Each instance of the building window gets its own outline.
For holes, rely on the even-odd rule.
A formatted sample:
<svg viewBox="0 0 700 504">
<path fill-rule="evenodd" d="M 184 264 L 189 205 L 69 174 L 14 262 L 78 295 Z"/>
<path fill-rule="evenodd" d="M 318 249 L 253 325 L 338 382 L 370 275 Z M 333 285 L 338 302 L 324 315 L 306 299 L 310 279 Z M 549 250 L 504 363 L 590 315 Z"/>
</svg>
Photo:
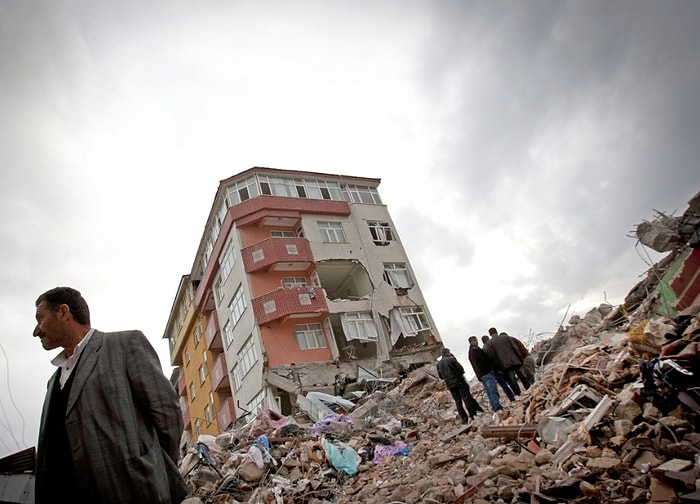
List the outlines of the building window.
<svg viewBox="0 0 700 504">
<path fill-rule="evenodd" d="M 201 435 L 201 421 L 198 419 L 196 419 L 195 422 L 195 427 L 196 433 L 198 437 Z"/>
<path fill-rule="evenodd" d="M 310 349 L 327 348 L 326 342 L 320 324 L 299 324 L 295 326 L 295 338 L 300 349 L 303 350 Z"/>
<path fill-rule="evenodd" d="M 185 351 L 185 362 L 187 366 L 189 364 L 191 359 L 190 355 L 189 348 L 186 348 Z"/>
<path fill-rule="evenodd" d="M 240 284 L 229 305 L 229 308 L 231 312 L 231 319 L 234 326 L 241 317 L 246 307 L 245 299 L 243 294 L 243 290 Z"/>
<path fill-rule="evenodd" d="M 257 361 L 257 355 L 253 341 L 251 335 L 246 341 L 241 349 L 238 353 L 238 362 L 240 370 L 241 376 L 243 377 L 250 371 Z"/>
<path fill-rule="evenodd" d="M 205 366 L 206 368 L 208 363 L 207 351 L 205 350 L 203 351 L 202 352 L 202 360 Z"/>
<path fill-rule="evenodd" d="M 232 206 L 259 195 L 259 192 L 257 182 L 254 176 L 236 182 L 227 187 L 227 192 L 229 205 Z"/>
<path fill-rule="evenodd" d="M 198 344 L 201 338 L 202 332 L 202 319 L 199 319 L 199 320 L 194 330 L 193 335 L 195 346 Z"/>
<path fill-rule="evenodd" d="M 368 221 L 367 223 L 374 243 L 377 245 L 388 245 L 390 241 L 394 240 L 393 233 L 390 226 L 388 222 L 376 221 Z"/>
<path fill-rule="evenodd" d="M 385 277 L 386 281 L 394 288 L 409 288 L 412 286 L 408 272 L 405 263 L 384 263 Z"/>
<path fill-rule="evenodd" d="M 424 312 L 422 307 L 416 307 L 400 307 L 399 310 L 401 317 L 404 323 L 404 327 L 408 329 L 407 333 L 414 334 L 422 330 L 430 329 L 427 317 Z"/>
<path fill-rule="evenodd" d="M 347 339 L 348 340 L 356 339 L 366 341 L 376 341 L 378 338 L 377 330 L 370 312 L 355 312 L 351 313 L 346 313 L 341 316 L 341 323 Z"/>
<path fill-rule="evenodd" d="M 373 187 L 356 185 L 352 184 L 347 184 L 345 187 L 346 197 L 347 201 L 355 203 L 382 204 L 377 189 Z"/>
<path fill-rule="evenodd" d="M 231 240 L 220 262 L 221 266 L 221 270 L 220 277 L 222 280 L 222 284 L 227 279 L 235 263 L 235 253 L 233 240 Z"/>
<path fill-rule="evenodd" d="M 225 324 L 223 329 L 226 347 L 228 348 L 231 344 L 233 341 L 233 325 L 229 319 Z"/>
<path fill-rule="evenodd" d="M 190 385 L 190 392 L 191 400 L 193 400 L 196 396 L 195 391 L 195 387 L 193 382 L 191 382 Z"/>
<path fill-rule="evenodd" d="M 223 287 L 224 283 L 223 279 L 220 274 L 216 279 L 214 286 L 214 290 L 216 301 L 217 306 L 221 305 L 225 295 Z"/>
<path fill-rule="evenodd" d="M 207 425 L 211 424 L 212 420 L 211 408 L 208 404 L 204 409 L 204 413 Z"/>
<path fill-rule="evenodd" d="M 209 402 L 212 408 L 213 408 L 215 403 L 214 398 L 214 393 L 210 391 L 209 394 Z"/>
<path fill-rule="evenodd" d="M 284 277 L 283 282 L 284 288 L 302 288 L 307 286 L 307 282 L 305 277 Z"/>
<path fill-rule="evenodd" d="M 232 374 L 234 379 L 234 383 L 235 391 L 237 391 L 241 388 L 242 384 L 242 376 L 238 364 L 235 364 L 232 370 Z"/>
<path fill-rule="evenodd" d="M 198 370 L 199 374 L 200 384 L 204 384 L 206 378 L 207 370 L 206 372 L 206 368 L 203 364 L 201 365 L 200 365 Z"/>
<path fill-rule="evenodd" d="M 341 222 L 318 222 L 320 234 L 324 243 L 347 243 L 343 232 Z"/>
<path fill-rule="evenodd" d="M 296 236 L 294 232 L 292 231 L 285 231 L 275 230 L 271 231 L 271 237 L 282 238 L 295 238 Z"/>
<path fill-rule="evenodd" d="M 259 413 L 263 409 L 264 397 L 264 390 L 261 390 L 247 405 L 248 410 L 253 417 Z"/>
</svg>

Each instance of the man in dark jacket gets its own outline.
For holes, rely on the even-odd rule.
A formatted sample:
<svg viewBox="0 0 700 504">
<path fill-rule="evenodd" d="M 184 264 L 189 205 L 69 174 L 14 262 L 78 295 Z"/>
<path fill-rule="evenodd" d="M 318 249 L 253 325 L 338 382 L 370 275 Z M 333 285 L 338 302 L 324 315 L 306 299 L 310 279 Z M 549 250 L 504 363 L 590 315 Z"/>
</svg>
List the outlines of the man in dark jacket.
<svg viewBox="0 0 700 504">
<path fill-rule="evenodd" d="M 510 387 L 516 395 L 520 395 L 521 391 L 516 379 L 517 374 L 526 390 L 531 384 L 522 370 L 523 359 L 519 351 L 515 346 L 508 335 L 504 332 L 498 333 L 494 327 L 489 329 L 490 339 L 484 345 L 484 350 L 491 359 L 497 364 L 499 369 L 503 374 Z"/>
<path fill-rule="evenodd" d="M 469 359 L 477 378 L 484 385 L 489 401 L 494 412 L 503 410 L 497 388 L 496 379 L 496 366 L 486 353 L 478 346 L 478 340 L 476 336 L 469 337 Z"/>
<path fill-rule="evenodd" d="M 437 365 L 438 374 L 444 381 L 456 404 L 457 410 L 462 421 L 465 424 L 476 415 L 476 413 L 483 410 L 476 400 L 472 396 L 468 385 L 464 377 L 464 370 L 462 366 L 452 354 L 448 348 L 443 348 L 442 352 L 442 356 Z"/>
</svg>

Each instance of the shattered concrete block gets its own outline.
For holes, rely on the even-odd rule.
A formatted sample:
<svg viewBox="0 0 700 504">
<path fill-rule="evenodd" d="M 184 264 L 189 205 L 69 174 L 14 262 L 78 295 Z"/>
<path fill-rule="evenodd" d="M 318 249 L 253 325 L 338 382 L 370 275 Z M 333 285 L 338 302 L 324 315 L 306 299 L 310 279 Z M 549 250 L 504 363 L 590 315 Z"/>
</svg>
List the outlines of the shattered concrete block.
<svg viewBox="0 0 700 504">
<path fill-rule="evenodd" d="M 611 457 L 600 457 L 598 458 L 590 458 L 586 463 L 586 468 L 590 470 L 593 474 L 600 474 L 607 472 L 617 473 L 621 467 L 622 462 L 619 458 Z"/>
<path fill-rule="evenodd" d="M 628 420 L 633 422 L 637 419 L 642 415 L 642 409 L 635 401 L 631 400 L 626 400 L 620 402 L 614 410 L 614 414 L 617 418 L 622 419 Z"/>
<path fill-rule="evenodd" d="M 621 418 L 614 421 L 615 434 L 618 436 L 625 437 L 633 429 L 635 424 L 630 420 Z"/>
<path fill-rule="evenodd" d="M 656 468 L 652 469 L 652 473 L 654 477 L 661 478 L 666 472 L 671 471 L 679 472 L 684 471 L 689 469 L 693 466 L 693 462 L 687 460 L 677 459 L 673 459 L 663 463 Z"/>
</svg>

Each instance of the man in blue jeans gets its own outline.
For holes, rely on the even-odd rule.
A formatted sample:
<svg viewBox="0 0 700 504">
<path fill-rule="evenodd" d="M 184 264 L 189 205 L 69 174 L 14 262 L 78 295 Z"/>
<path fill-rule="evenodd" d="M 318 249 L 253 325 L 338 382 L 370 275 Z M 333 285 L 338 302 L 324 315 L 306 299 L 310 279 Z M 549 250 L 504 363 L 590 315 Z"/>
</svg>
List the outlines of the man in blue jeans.
<svg viewBox="0 0 700 504">
<path fill-rule="evenodd" d="M 486 391 L 489 401 L 494 412 L 504 410 L 500 402 L 500 397 L 497 389 L 496 376 L 496 366 L 486 353 L 478 346 L 478 340 L 476 336 L 469 337 L 469 359 L 476 376 L 478 380 L 482 382 Z"/>
</svg>

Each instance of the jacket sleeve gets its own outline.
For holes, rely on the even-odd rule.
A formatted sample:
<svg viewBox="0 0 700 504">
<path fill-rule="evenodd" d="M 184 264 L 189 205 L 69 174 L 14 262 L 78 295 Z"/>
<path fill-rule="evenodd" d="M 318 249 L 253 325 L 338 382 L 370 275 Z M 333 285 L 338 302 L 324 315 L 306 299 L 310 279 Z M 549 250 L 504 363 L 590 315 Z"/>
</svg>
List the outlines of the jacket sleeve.
<svg viewBox="0 0 700 504">
<path fill-rule="evenodd" d="M 177 393 L 172 385 L 163 373 L 157 354 L 142 332 L 136 330 L 128 341 L 128 373 L 135 402 L 143 414 L 155 427 L 160 445 L 173 462 L 177 461 L 179 453 L 179 443 L 184 427 Z"/>
</svg>

